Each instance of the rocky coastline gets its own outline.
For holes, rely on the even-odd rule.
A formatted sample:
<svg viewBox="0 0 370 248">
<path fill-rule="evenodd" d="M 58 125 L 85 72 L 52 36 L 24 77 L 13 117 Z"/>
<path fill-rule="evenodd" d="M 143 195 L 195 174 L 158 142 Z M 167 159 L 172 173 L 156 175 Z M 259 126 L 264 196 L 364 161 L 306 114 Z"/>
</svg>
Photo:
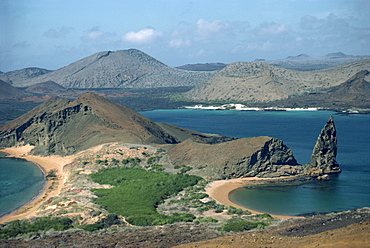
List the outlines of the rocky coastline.
<svg viewBox="0 0 370 248">
<path fill-rule="evenodd" d="M 336 161 L 337 145 L 335 124 L 332 117 L 327 121 L 318 138 L 312 153 L 311 161 L 305 165 L 298 164 L 289 148 L 277 139 L 263 136 L 259 137 L 239 139 L 215 135 L 207 135 L 167 124 L 157 124 L 126 108 L 121 107 L 97 96 L 87 94 L 72 102 L 65 100 L 46 103 L 46 107 L 56 103 L 54 111 L 44 111 L 43 106 L 2 127 L 3 137 L 2 143 L 10 146 L 9 140 L 16 142 L 19 146 L 5 149 L 7 153 L 38 163 L 47 173 L 55 168 L 57 176 L 39 197 L 16 212 L 1 219 L 2 222 L 25 218 L 48 216 L 66 216 L 77 219 L 80 225 L 94 224 L 103 219 L 110 213 L 92 200 L 97 197 L 91 190 L 96 188 L 107 189 L 113 186 L 95 183 L 88 175 L 101 169 L 120 166 L 133 158 L 142 169 L 163 171 L 173 174 L 183 173 L 202 177 L 212 182 L 207 186 L 199 185 L 185 189 L 157 209 L 163 214 L 176 212 L 192 214 L 200 220 L 214 220 L 223 224 L 229 219 L 231 210 L 240 208 L 241 212 L 236 218 L 249 218 L 257 221 L 262 219 L 274 225 L 280 223 L 280 219 L 294 219 L 298 217 L 286 216 L 272 216 L 244 208 L 230 201 L 229 195 L 231 191 L 250 183 L 255 184 L 277 182 L 301 183 L 307 180 L 326 180 L 329 173 L 339 173 L 340 169 Z M 115 226 L 90 234 L 77 230 L 62 232 L 49 232 L 33 236 L 29 239 L 13 239 L 0 242 L 5 247 L 28 245 L 37 247 L 41 241 L 47 244 L 71 244 L 64 237 L 70 237 L 72 242 L 89 246 L 90 238 L 100 247 L 101 243 L 95 239 L 100 235 L 106 240 L 106 247 L 111 247 L 112 237 L 125 239 L 121 242 L 116 240 L 114 244 L 129 246 L 127 241 L 135 247 L 170 247 L 185 242 L 194 242 L 229 235 L 213 229 L 222 224 L 206 223 L 198 223 L 186 224 L 182 223 L 153 227 L 131 227 L 126 221 L 124 226 Z M 86 118 L 84 130 L 89 129 L 96 133 L 98 129 L 87 124 L 99 124 L 106 133 L 100 133 L 102 138 L 120 130 L 127 137 L 133 137 L 131 142 L 118 142 L 114 140 L 93 140 L 101 143 L 97 146 L 79 147 L 75 146 L 75 142 L 89 138 L 80 134 L 76 130 L 70 140 L 64 140 L 63 133 L 76 127 L 77 119 Z M 44 149 L 42 154 L 36 155 L 37 147 L 28 145 L 20 145 L 30 141 L 29 131 L 36 132 L 40 130 L 44 133 L 33 141 Z M 190 231 L 178 236 L 182 238 L 169 241 L 168 237 L 176 235 L 181 228 Z M 138 242 L 132 240 L 125 234 L 137 231 Z M 70 144 L 70 151 L 79 151 L 67 156 L 59 156 L 68 154 L 65 144 Z M 156 236 L 148 237 L 150 233 L 155 234 L 160 230 L 164 238 Z M 111 115 L 109 109 L 120 113 L 119 117 Z M 60 116 L 60 121 L 56 120 L 50 124 L 49 119 Z M 133 130 L 139 130 L 141 136 L 134 134 Z M 175 207 L 170 205 L 171 201 L 178 203 Z M 142 143 L 135 143 L 140 136 Z M 222 206 L 221 210 L 216 212 L 218 206 Z M 185 198 L 193 194 L 193 199 Z M 158 164 L 150 163 L 154 159 Z M 361 220 L 368 221 L 364 216 Z M 126 122 L 129 117 L 131 122 Z"/>
</svg>

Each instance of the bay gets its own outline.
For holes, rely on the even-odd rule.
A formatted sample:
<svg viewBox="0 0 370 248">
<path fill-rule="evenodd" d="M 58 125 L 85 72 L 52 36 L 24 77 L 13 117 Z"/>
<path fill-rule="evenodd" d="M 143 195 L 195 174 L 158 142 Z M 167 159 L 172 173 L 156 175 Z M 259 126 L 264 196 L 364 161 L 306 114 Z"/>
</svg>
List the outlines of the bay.
<svg viewBox="0 0 370 248">
<path fill-rule="evenodd" d="M 271 112 L 255 111 L 233 111 L 181 109 L 174 110 L 157 110 L 141 112 L 145 116 L 156 122 L 164 122 L 201 132 L 222 134 L 226 136 L 239 137 L 269 136 L 281 139 L 291 149 L 298 162 L 302 164 L 308 163 L 316 140 L 327 120 L 332 114 L 337 129 L 338 147 L 337 160 L 343 173 L 332 176 L 330 181 L 311 182 L 300 185 L 279 185 L 240 189 L 230 193 L 230 199 L 237 204 L 251 209 L 274 214 L 297 215 L 320 212 L 328 212 L 348 210 L 356 208 L 370 206 L 370 147 L 370 115 L 345 115 L 330 111 L 275 111 Z"/>
<path fill-rule="evenodd" d="M 4 157 L 5 154 L 0 154 L 0 217 L 10 213 L 27 203 L 36 197 L 44 187 L 45 180 L 44 179 L 44 175 L 40 168 L 35 164 L 22 159 Z"/>
</svg>

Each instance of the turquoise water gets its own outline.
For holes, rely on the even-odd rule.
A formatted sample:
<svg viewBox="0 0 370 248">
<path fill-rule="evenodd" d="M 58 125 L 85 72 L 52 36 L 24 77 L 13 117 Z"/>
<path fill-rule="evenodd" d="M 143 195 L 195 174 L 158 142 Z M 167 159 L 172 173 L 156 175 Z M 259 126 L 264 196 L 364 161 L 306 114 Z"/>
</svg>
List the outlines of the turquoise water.
<svg viewBox="0 0 370 248">
<path fill-rule="evenodd" d="M 276 185 L 272 187 L 246 188 L 235 191 L 229 196 L 233 202 L 251 209 L 274 214 L 297 215 L 318 212 L 327 212 L 347 210 L 366 206 L 370 207 L 370 115 L 340 115 L 330 111 L 274 112 L 232 111 L 206 110 L 176 109 L 178 110 L 155 110 L 140 113 L 157 122 L 165 122 L 201 132 L 214 133 L 236 137 L 249 137 L 266 135 L 280 139 L 291 149 L 298 162 L 302 164 L 309 162 L 310 157 L 313 147 L 320 132 L 329 117 L 333 115 L 337 130 L 338 146 L 337 160 L 343 173 L 333 176 L 331 181 L 313 182 L 298 186 Z"/>
<path fill-rule="evenodd" d="M 141 113 L 156 122 L 165 122 L 201 132 L 214 133 L 236 137 L 249 137 L 265 135 L 283 140 L 286 145 L 291 148 L 296 159 L 302 164 L 308 162 L 314 145 L 319 134 L 327 119 L 333 114 L 338 134 L 338 153 L 337 160 L 343 172 L 333 177 L 331 181 L 313 182 L 298 186 L 275 185 L 272 187 L 248 188 L 235 191 L 230 196 L 233 201 L 245 207 L 273 214 L 279 214 L 296 215 L 317 212 L 328 212 L 346 210 L 370 205 L 370 115 L 339 115 L 334 112 L 326 111 L 288 112 L 221 111 L 211 110 L 200 110 L 176 109 L 174 110 L 158 110 L 142 112 Z M 34 164 L 20 159 L 2 158 L 0 162 L 0 216 L 13 211 L 31 200 L 43 189 L 44 181 L 43 172 Z"/>
<path fill-rule="evenodd" d="M 1 158 L 0 159 L 0 217 L 11 212 L 30 201 L 36 196 L 37 196 L 42 189 L 44 185 L 44 177 L 43 172 L 39 169 L 37 165 L 22 159 L 10 158 L 3 158 L 4 154 L 0 154 Z"/>
</svg>

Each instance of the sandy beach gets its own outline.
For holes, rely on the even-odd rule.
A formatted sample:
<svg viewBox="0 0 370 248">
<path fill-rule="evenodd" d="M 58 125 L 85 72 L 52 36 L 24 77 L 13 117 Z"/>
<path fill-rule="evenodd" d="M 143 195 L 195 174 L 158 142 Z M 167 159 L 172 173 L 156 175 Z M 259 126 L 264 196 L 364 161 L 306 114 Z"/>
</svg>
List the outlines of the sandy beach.
<svg viewBox="0 0 370 248">
<path fill-rule="evenodd" d="M 290 179 L 292 177 L 272 178 L 267 178 L 249 177 L 251 178 L 233 179 L 216 181 L 211 183 L 206 187 L 206 191 L 209 196 L 213 198 L 217 202 L 227 206 L 231 206 L 245 210 L 249 211 L 253 214 L 261 214 L 264 212 L 261 212 L 246 208 L 236 204 L 229 199 L 229 194 L 233 191 L 240 188 L 247 186 L 264 183 L 269 181 L 274 180 Z M 272 217 L 281 219 L 302 218 L 297 216 L 277 215 L 271 215 Z"/>
<path fill-rule="evenodd" d="M 32 150 L 33 146 L 27 145 L 26 146 L 5 148 L 0 150 L 1 152 L 6 153 L 8 157 L 18 157 L 37 164 L 44 172 L 47 175 L 50 170 L 57 170 L 57 179 L 47 181 L 43 191 L 33 200 L 12 213 L 0 218 L 0 223 L 8 222 L 13 220 L 30 218 L 36 216 L 36 213 L 41 204 L 53 197 L 59 195 L 65 183 L 65 181 L 68 175 L 64 167 L 74 161 L 78 155 L 68 156 L 64 157 L 55 155 L 49 156 L 41 156 L 29 155 L 29 152 Z M 291 179 L 291 177 L 281 178 L 266 178 L 250 177 L 252 178 L 233 179 L 216 181 L 211 183 L 207 186 L 206 191 L 211 197 L 219 203 L 229 206 L 233 206 L 244 210 L 248 210 L 253 214 L 262 214 L 262 212 L 255 211 L 238 205 L 229 200 L 229 193 L 239 188 L 249 185 L 259 184 L 273 180 Z M 282 219 L 299 218 L 296 216 L 272 215 L 274 217 Z M 100 149 L 101 145 L 90 149 L 93 152 Z"/>
<path fill-rule="evenodd" d="M 29 152 L 32 150 L 33 146 L 27 145 L 26 146 L 5 148 L 0 150 L 2 152 L 8 154 L 7 157 L 14 157 L 21 158 L 34 163 L 38 165 L 44 172 L 47 175 L 49 171 L 53 170 L 57 170 L 57 178 L 54 180 L 49 180 L 47 181 L 43 191 L 33 200 L 12 213 L 7 215 L 0 218 L 0 223 L 12 221 L 17 219 L 21 219 L 30 218 L 36 215 L 36 211 L 42 203 L 55 196 L 58 195 L 63 187 L 66 177 L 66 172 L 63 170 L 64 166 L 70 163 L 74 160 L 75 156 L 62 157 L 53 155 L 45 157 L 41 156 L 29 155 Z"/>
</svg>

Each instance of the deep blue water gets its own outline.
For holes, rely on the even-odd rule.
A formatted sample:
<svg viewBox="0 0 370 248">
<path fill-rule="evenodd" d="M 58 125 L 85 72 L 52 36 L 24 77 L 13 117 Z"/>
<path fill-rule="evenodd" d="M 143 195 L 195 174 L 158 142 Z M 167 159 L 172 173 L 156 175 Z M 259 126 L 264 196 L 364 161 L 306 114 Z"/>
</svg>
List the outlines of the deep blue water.
<svg viewBox="0 0 370 248">
<path fill-rule="evenodd" d="M 327 111 L 287 112 L 221 111 L 207 110 L 175 109 L 177 110 L 158 110 L 142 112 L 141 113 L 156 122 L 164 122 L 201 132 L 222 134 L 226 136 L 241 137 L 249 137 L 265 135 L 283 140 L 286 145 L 291 148 L 296 159 L 302 164 L 308 162 L 314 145 L 319 134 L 327 119 L 333 114 L 337 129 L 338 141 L 338 153 L 337 160 L 343 172 L 335 176 L 329 181 L 308 183 L 300 186 L 279 186 L 248 189 L 241 189 L 233 192 L 230 197 L 235 203 L 256 210 L 273 214 L 280 214 L 295 215 L 316 212 L 327 212 L 347 210 L 370 205 L 370 115 L 339 115 L 334 112 Z M 39 193 L 44 184 L 43 173 L 35 164 L 19 159 L 1 158 L 0 163 L 0 216 L 10 212 L 27 203 Z"/>
<path fill-rule="evenodd" d="M 42 189 L 44 184 L 44 177 L 43 172 L 39 169 L 37 165 L 22 159 L 10 158 L 6 158 L 2 157 L 0 160 L 0 217 L 11 212 L 30 201 L 36 196 L 37 196 Z M 0 154 L 1 157 L 5 154 Z"/>
<path fill-rule="evenodd" d="M 165 122 L 186 128 L 202 132 L 213 133 L 236 137 L 249 137 L 266 135 L 280 139 L 291 149 L 298 162 L 303 164 L 308 162 L 314 145 L 319 134 L 328 119 L 332 114 L 337 129 L 338 147 L 337 160 L 343 173 L 335 176 L 329 181 L 307 183 L 299 186 L 290 186 L 284 185 L 280 186 L 242 189 L 235 191 L 230 195 L 231 200 L 238 204 L 254 210 L 276 214 L 296 215 L 317 212 L 327 212 L 348 210 L 360 207 L 370 206 L 370 115 L 342 115 L 329 111 L 269 112 L 239 111 L 176 109 L 178 110 L 158 110 L 142 112 L 141 113 L 156 122 Z"/>
</svg>

